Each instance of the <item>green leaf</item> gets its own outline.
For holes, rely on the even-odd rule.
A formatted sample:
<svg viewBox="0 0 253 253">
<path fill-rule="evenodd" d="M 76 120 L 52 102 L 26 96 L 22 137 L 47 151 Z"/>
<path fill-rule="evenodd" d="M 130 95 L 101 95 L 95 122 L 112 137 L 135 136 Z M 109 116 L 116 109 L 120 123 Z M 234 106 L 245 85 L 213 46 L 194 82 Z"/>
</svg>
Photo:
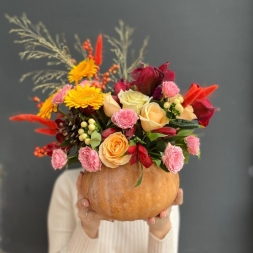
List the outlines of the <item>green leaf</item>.
<svg viewBox="0 0 253 253">
<path fill-rule="evenodd" d="M 180 142 L 180 145 L 177 146 L 180 146 L 183 152 L 184 158 L 185 156 L 184 163 L 187 164 L 189 160 L 189 152 L 187 150 L 187 144 L 186 146 L 185 142 Z M 176 144 L 178 144 L 177 142 Z"/>
<path fill-rule="evenodd" d="M 164 170 L 166 172 L 170 172 L 167 168 L 162 162 L 160 165 L 160 168 Z"/>
<path fill-rule="evenodd" d="M 101 134 L 96 131 L 94 131 L 91 135 L 90 146 L 91 144 L 92 149 L 94 149 L 98 146 L 100 145 L 102 137 L 101 138 Z"/>
<path fill-rule="evenodd" d="M 189 129 L 200 128 L 203 126 L 200 126 L 197 122 L 191 121 L 180 119 L 173 119 L 175 120 L 170 120 L 169 125 L 170 126 L 177 128 L 178 127 L 185 129 Z"/>
<path fill-rule="evenodd" d="M 150 140 L 153 141 L 157 139 L 163 137 L 164 137 L 168 136 L 160 133 L 156 133 L 148 132 L 147 135 Z"/>
<path fill-rule="evenodd" d="M 159 159 L 153 159 L 155 158 L 151 159 L 155 162 L 158 167 L 160 167 L 161 163 L 161 160 Z"/>
<path fill-rule="evenodd" d="M 71 165 L 79 162 L 78 157 L 79 156 L 76 155 L 68 157 L 67 165 L 70 166 Z"/>
<path fill-rule="evenodd" d="M 164 152 L 165 149 L 167 144 L 165 142 L 161 141 L 159 141 L 158 143 L 157 141 L 156 147 L 156 151 L 160 152 Z"/>
<path fill-rule="evenodd" d="M 142 181 L 143 175 L 143 169 L 142 167 L 141 175 L 137 182 L 136 183 L 134 187 L 136 187 L 140 185 Z"/>
<path fill-rule="evenodd" d="M 139 143 L 143 144 L 147 144 L 145 142 L 138 137 L 135 137 L 134 140 Z"/>
<path fill-rule="evenodd" d="M 67 146 L 71 143 L 70 142 L 69 140 L 67 140 L 63 141 L 60 145 L 62 147 Z"/>
<path fill-rule="evenodd" d="M 181 129 L 177 134 L 177 136 L 188 137 L 186 136 L 192 135 L 194 130 L 192 129 Z"/>
</svg>

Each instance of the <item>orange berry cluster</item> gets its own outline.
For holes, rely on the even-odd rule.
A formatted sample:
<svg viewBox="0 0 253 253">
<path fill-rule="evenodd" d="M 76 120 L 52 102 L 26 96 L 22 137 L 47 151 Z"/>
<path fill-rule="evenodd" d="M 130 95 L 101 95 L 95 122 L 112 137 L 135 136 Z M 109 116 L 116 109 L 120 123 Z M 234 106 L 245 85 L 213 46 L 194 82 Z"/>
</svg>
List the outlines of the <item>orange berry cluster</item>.
<svg viewBox="0 0 253 253">
<path fill-rule="evenodd" d="M 41 108 L 43 104 L 43 102 L 41 102 L 40 98 L 36 96 L 34 96 L 32 100 L 36 103 L 37 103 L 36 107 L 37 105 L 37 108 Z"/>
<path fill-rule="evenodd" d="M 117 70 L 121 67 L 118 66 L 120 65 L 114 64 L 109 68 L 109 70 L 103 74 L 101 79 L 102 79 L 101 81 L 99 77 L 97 74 L 94 78 L 95 82 L 93 83 L 93 87 L 94 86 L 103 90 L 105 89 L 107 83 L 111 81 L 110 75 L 115 74 L 116 74 Z"/>
<path fill-rule="evenodd" d="M 88 57 L 90 59 L 94 59 L 93 54 L 93 49 L 91 43 L 89 39 L 85 40 L 87 41 L 84 41 L 83 45 L 83 49 L 87 51 Z"/>
<path fill-rule="evenodd" d="M 37 146 L 35 149 L 34 154 L 36 157 L 40 158 L 47 155 L 47 146 L 45 146 L 41 148 Z"/>
</svg>

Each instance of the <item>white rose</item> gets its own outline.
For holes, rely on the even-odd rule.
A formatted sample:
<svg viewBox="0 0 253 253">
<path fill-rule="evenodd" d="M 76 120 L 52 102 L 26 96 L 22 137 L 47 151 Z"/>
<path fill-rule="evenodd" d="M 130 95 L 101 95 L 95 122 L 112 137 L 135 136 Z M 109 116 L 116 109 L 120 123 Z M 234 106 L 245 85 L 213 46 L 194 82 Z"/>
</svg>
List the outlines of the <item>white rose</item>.
<svg viewBox="0 0 253 253">
<path fill-rule="evenodd" d="M 140 113 L 141 108 L 145 105 L 149 103 L 152 97 L 147 96 L 143 94 L 140 92 L 131 90 L 123 91 L 121 90 L 118 95 L 118 97 L 120 101 L 123 106 L 123 108 L 131 109 L 137 113 L 138 116 Z"/>
</svg>

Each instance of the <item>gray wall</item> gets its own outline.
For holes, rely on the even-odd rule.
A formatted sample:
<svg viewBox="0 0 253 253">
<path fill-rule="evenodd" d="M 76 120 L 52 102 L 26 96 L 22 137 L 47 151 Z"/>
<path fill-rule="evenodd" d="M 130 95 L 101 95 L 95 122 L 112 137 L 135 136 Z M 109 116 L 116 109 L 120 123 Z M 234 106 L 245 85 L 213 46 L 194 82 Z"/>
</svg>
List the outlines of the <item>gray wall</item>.
<svg viewBox="0 0 253 253">
<path fill-rule="evenodd" d="M 252 163 L 253 115 L 252 111 L 253 29 L 252 23 L 253 17 L 252 0 L 180 0 L 160 1 L 136 0 L 121 1 L 49 0 L 40 1 L 30 0 L 0 0 L 0 29 L 1 33 L 0 46 L 0 77 L 1 83 L 0 116 L 0 163 L 4 170 L 0 184 L 1 189 L 0 248 L 9 253 L 43 253 L 47 251 L 46 217 L 50 195 L 54 181 L 60 172 L 51 170 L 50 159 L 36 159 L 32 154 L 35 146 L 47 143 L 44 136 L 33 133 L 34 125 L 27 123 L 15 123 L 7 121 L 9 116 L 25 112 L 36 113 L 36 109 L 28 98 L 36 95 L 31 92 L 32 84 L 30 80 L 20 85 L 18 81 L 23 73 L 33 69 L 40 69 L 44 66 L 39 62 L 21 62 L 17 54 L 22 48 L 12 43 L 15 37 L 7 34 L 11 27 L 2 14 L 19 15 L 24 11 L 33 22 L 43 21 L 52 33 L 65 32 L 67 39 L 72 43 L 74 33 L 78 33 L 82 39 L 90 38 L 94 41 L 99 32 L 113 34 L 113 28 L 120 18 L 130 25 L 136 27 L 135 37 L 136 47 L 140 46 L 142 39 L 149 34 L 151 38 L 146 59 L 151 65 L 157 65 L 170 60 L 172 69 L 176 71 L 178 85 L 185 91 L 191 82 L 197 82 L 203 85 L 217 83 L 221 86 L 212 97 L 213 104 L 222 109 L 215 115 L 209 126 L 203 133 L 201 145 L 202 155 L 200 160 L 191 157 L 190 162 L 181 172 L 181 184 L 185 193 L 185 201 L 181 209 L 180 253 L 239 253 L 253 253 L 252 235 L 253 231 L 253 180 L 250 174 Z M 109 65 L 111 56 L 108 51 L 104 53 L 105 64 Z"/>
</svg>

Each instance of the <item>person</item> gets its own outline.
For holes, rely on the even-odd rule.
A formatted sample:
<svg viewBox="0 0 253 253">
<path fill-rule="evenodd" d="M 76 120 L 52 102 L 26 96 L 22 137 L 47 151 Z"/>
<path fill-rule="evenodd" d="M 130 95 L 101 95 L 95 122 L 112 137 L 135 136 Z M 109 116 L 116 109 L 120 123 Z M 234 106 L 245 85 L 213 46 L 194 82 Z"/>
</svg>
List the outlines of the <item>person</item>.
<svg viewBox="0 0 253 253">
<path fill-rule="evenodd" d="M 144 253 L 176 253 L 178 250 L 179 224 L 179 209 L 178 205 L 182 204 L 183 198 L 183 192 L 180 188 L 173 206 L 167 210 L 162 211 L 158 216 L 150 218 L 146 220 L 127 221 L 123 222 L 110 220 L 91 209 L 89 201 L 83 197 L 81 190 L 81 183 L 83 174 L 82 169 L 71 169 L 63 172 L 56 180 L 52 194 L 48 212 L 48 225 L 49 253 Z"/>
</svg>

